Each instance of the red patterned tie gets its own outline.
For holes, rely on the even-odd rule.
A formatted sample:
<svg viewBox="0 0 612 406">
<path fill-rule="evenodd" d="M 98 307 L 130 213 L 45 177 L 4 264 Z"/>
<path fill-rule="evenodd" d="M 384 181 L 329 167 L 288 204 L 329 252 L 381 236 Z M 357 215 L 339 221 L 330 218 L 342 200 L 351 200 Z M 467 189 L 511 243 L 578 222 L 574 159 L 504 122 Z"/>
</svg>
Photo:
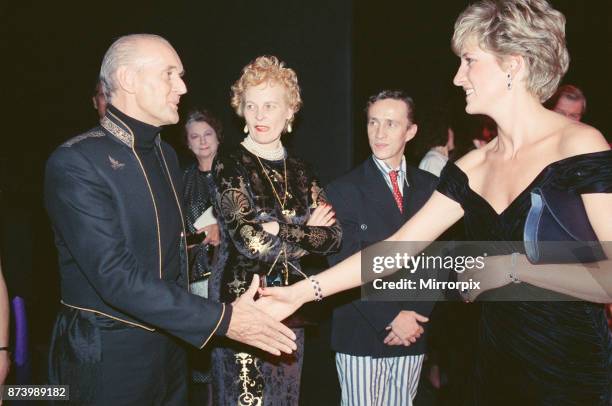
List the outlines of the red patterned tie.
<svg viewBox="0 0 612 406">
<path fill-rule="evenodd" d="M 401 213 L 403 213 L 403 200 L 400 191 L 397 179 L 398 177 L 398 171 L 390 171 L 389 174 L 391 181 L 393 189 L 393 195 L 397 205 Z"/>
</svg>

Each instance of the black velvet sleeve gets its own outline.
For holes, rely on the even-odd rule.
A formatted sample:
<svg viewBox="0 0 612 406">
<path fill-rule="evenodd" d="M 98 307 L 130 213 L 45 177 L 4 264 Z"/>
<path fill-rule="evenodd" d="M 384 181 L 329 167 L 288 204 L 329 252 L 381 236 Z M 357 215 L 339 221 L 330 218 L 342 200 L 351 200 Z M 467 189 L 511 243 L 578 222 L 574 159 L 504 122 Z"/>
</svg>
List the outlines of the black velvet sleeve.
<svg viewBox="0 0 612 406">
<path fill-rule="evenodd" d="M 464 172 L 452 162 L 448 162 L 443 169 L 440 175 L 440 179 L 436 190 L 446 196 L 462 205 L 466 198 L 468 190 L 468 179 Z"/>
<path fill-rule="evenodd" d="M 294 244 L 309 252 L 324 255 L 335 252 L 339 249 L 342 238 L 342 229 L 338 220 L 331 226 L 311 226 L 300 224 L 292 224 L 279 222 L 279 231 L 278 236 L 283 240 L 289 243 Z M 308 195 L 308 204 L 315 207 L 328 201 L 324 190 L 319 187 L 317 180 L 310 177 L 307 183 L 311 185 Z"/>
<path fill-rule="evenodd" d="M 612 193 L 612 150 L 608 150 L 600 152 L 576 155 L 553 164 L 551 169 L 556 172 L 555 175 L 557 187 L 564 190 L 572 191 L 579 194 L 598 193 Z"/>
</svg>

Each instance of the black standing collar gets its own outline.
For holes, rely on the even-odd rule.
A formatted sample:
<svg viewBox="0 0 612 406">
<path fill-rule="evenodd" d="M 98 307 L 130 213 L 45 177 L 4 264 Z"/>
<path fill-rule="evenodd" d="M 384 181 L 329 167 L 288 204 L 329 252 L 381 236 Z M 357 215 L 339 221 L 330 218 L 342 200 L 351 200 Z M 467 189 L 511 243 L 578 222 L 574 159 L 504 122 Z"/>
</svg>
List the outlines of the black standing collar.
<svg viewBox="0 0 612 406">
<path fill-rule="evenodd" d="M 162 127 L 157 127 L 143 122 L 133 118 L 122 112 L 112 105 L 109 105 L 105 116 L 100 121 L 101 125 L 123 143 L 131 147 L 142 149 L 147 149 L 152 148 L 158 140 L 158 136 Z"/>
</svg>

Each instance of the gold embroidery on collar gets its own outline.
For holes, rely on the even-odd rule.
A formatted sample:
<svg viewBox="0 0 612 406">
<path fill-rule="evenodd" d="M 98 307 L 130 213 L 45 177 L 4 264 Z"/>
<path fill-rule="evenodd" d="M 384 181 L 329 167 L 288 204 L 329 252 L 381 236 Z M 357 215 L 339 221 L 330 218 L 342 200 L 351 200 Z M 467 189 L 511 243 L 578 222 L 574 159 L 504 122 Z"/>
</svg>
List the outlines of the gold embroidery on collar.
<svg viewBox="0 0 612 406">
<path fill-rule="evenodd" d="M 101 119 L 100 123 L 102 127 L 103 127 L 107 130 L 122 142 L 128 146 L 132 147 L 134 140 L 133 136 L 126 131 L 118 125 L 105 116 Z"/>
<path fill-rule="evenodd" d="M 77 143 L 78 143 L 88 138 L 97 137 L 104 137 L 105 133 L 99 130 L 94 130 L 90 131 L 87 131 L 89 132 L 74 137 L 62 144 L 62 147 L 70 147 Z"/>
</svg>

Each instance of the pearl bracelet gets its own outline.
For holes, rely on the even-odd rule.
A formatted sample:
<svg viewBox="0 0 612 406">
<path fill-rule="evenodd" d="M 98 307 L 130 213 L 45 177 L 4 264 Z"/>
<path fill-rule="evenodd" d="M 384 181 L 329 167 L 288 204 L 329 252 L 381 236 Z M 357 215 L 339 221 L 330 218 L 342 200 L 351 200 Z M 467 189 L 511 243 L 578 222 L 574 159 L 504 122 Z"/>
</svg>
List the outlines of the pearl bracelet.
<svg viewBox="0 0 612 406">
<path fill-rule="evenodd" d="M 309 279 L 312 285 L 314 292 L 315 297 L 314 300 L 317 301 L 322 301 L 323 297 L 323 296 L 319 281 L 314 278 L 314 277 L 311 276 L 307 279 Z"/>
<path fill-rule="evenodd" d="M 509 272 L 508 271 L 508 276 L 509 280 L 513 283 L 521 283 L 521 281 L 516 274 L 516 268 L 518 256 L 521 255 L 517 252 L 513 252 L 511 255 L 511 268 Z"/>
</svg>

